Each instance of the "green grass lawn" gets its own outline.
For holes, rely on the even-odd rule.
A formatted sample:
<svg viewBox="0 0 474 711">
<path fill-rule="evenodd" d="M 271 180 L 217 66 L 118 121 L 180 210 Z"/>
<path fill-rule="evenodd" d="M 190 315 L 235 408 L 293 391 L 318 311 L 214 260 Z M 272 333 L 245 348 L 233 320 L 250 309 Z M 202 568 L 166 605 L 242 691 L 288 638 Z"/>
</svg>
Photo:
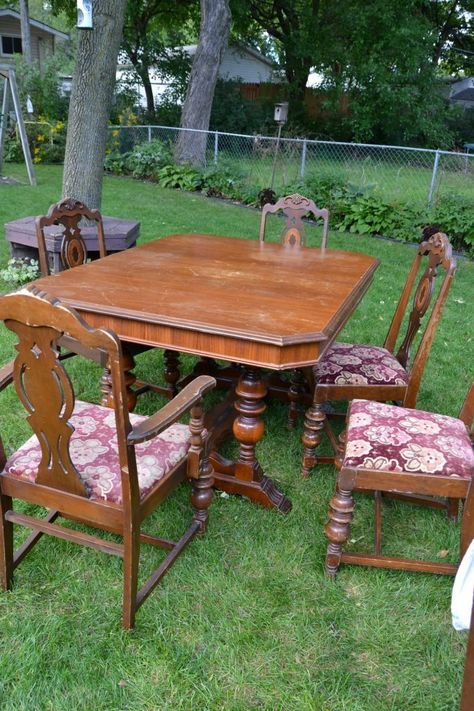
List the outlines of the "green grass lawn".
<svg viewBox="0 0 474 711">
<path fill-rule="evenodd" d="M 215 496 L 207 537 L 193 542 L 139 612 L 135 631 L 127 633 L 120 628 L 121 560 L 56 539 L 44 538 L 16 571 L 13 591 L 0 595 L 0 708 L 4 711 L 150 711 L 265 710 L 276 711 L 452 711 L 458 707 L 467 635 L 453 631 L 450 621 L 451 578 L 359 567 L 343 567 L 335 583 L 324 579 L 323 564 L 326 545 L 323 530 L 335 476 L 332 466 L 321 467 L 307 482 L 299 479 L 301 421 L 297 433 L 285 429 L 286 407 L 270 401 L 267 413 L 267 433 L 258 450 L 260 461 L 294 503 L 288 516 L 254 506 L 242 498 Z M 257 239 L 259 211 L 126 179 L 106 177 L 104 181 L 103 214 L 140 220 L 142 242 L 175 232 L 195 231 Z M 474 264 L 461 260 L 421 387 L 419 407 L 456 415 L 473 374 L 474 353 L 473 338 Z M 381 344 L 414 253 L 412 246 L 330 232 L 329 246 L 368 253 L 382 260 L 372 286 L 340 338 Z M 456 558 L 460 530 L 442 513 L 389 501 L 384 507 L 386 552 L 396 554 Z M 38 186 L 0 186 L 0 223 L 41 212 L 60 197 L 61 167 L 39 167 Z M 150 521 L 162 535 L 171 537 L 183 531 L 189 518 L 186 487 L 172 495 Z M 11 392 L 0 395 L 0 427 L 8 449 L 19 445 L 29 430 Z M 370 545 L 372 502 L 359 495 L 351 538 L 359 548 Z M 69 366 L 78 383 L 81 396 L 99 397 L 97 367 L 72 360 Z M 140 355 L 136 372 L 145 379 L 161 379 L 163 364 L 160 351 Z M 11 334 L 0 327 L 0 364 L 14 356 Z M 147 395 L 140 400 L 137 412 L 149 413 L 164 402 Z M 142 566 L 146 572 L 157 558 L 157 551 L 144 546 Z M 8 260 L 7 244 L 0 240 L 0 267 Z M 309 235 L 309 244 L 316 244 L 317 235 Z M 273 224 L 274 239 L 281 223 Z"/>
</svg>

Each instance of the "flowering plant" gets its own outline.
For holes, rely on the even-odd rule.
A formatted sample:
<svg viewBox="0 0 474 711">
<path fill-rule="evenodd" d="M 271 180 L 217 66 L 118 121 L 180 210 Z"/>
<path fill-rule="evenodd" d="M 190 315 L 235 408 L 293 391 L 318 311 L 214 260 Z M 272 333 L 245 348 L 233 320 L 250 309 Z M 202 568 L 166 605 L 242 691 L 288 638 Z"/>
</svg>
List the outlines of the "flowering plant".
<svg viewBox="0 0 474 711">
<path fill-rule="evenodd" d="M 8 261 L 6 268 L 0 271 L 0 277 L 6 282 L 16 287 L 29 282 L 39 277 L 40 275 L 38 261 L 34 259 L 22 258 L 13 258 Z"/>
</svg>

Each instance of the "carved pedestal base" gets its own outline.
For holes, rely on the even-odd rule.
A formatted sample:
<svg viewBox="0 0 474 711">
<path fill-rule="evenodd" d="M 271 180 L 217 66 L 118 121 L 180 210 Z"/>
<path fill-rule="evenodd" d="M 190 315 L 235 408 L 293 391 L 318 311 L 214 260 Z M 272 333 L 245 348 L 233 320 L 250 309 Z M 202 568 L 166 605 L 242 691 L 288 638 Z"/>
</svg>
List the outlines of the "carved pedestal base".
<svg viewBox="0 0 474 711">
<path fill-rule="evenodd" d="M 261 373 L 258 369 L 243 368 L 234 394 L 230 395 L 207 416 L 205 425 L 210 427 L 211 446 L 212 452 L 210 458 L 214 471 L 215 487 L 232 494 L 240 494 L 255 502 L 270 508 L 274 508 L 285 513 L 291 509 L 291 503 L 284 494 L 279 491 L 273 481 L 265 475 L 256 457 L 256 446 L 263 436 L 265 427 L 262 415 L 266 408 L 264 400 L 267 390 Z M 239 444 L 239 454 L 236 461 L 227 460 L 215 451 L 215 447 L 226 435 L 233 434 Z"/>
</svg>

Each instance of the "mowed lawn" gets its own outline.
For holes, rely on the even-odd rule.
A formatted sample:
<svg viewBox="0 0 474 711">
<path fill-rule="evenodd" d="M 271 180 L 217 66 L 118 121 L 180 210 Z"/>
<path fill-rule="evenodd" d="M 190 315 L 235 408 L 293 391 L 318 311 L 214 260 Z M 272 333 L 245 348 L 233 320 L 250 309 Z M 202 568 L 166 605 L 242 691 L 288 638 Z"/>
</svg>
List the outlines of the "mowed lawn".
<svg viewBox="0 0 474 711">
<path fill-rule="evenodd" d="M 4 711 L 150 711 L 165 710 L 372 711 L 452 711 L 458 708 L 467 636 L 451 629 L 450 611 L 451 577 L 344 566 L 335 582 L 326 580 L 322 571 L 326 545 L 323 528 L 335 478 L 333 466 L 320 467 L 308 481 L 299 477 L 301 420 L 297 432 L 286 431 L 286 408 L 282 403 L 268 402 L 266 435 L 258 449 L 260 461 L 294 503 L 287 516 L 252 505 L 245 498 L 214 496 L 208 534 L 190 545 L 137 615 L 136 630 L 127 633 L 120 628 L 121 560 L 70 543 L 45 537 L 17 569 L 12 592 L 0 594 L 0 708 Z M 176 232 L 203 232 L 257 240 L 260 211 L 131 180 L 106 177 L 104 183 L 102 214 L 141 220 L 141 242 Z M 473 323 L 474 263 L 461 259 L 423 380 L 418 406 L 452 415 L 457 413 L 474 371 Z M 415 250 L 413 246 L 331 232 L 328 240 L 331 248 L 360 251 L 377 256 L 382 261 L 369 291 L 341 335 L 339 340 L 382 343 Z M 443 512 L 388 501 L 384 506 L 385 552 L 456 560 L 460 526 L 450 523 Z M 61 167 L 38 167 L 38 187 L 0 185 L 0 222 L 42 213 L 60 197 Z M 188 490 L 184 486 L 167 500 L 148 525 L 167 538 L 180 534 L 189 519 Z M 22 443 L 29 431 L 13 392 L 0 394 L 0 428 L 8 451 Z M 372 501 L 359 494 L 351 539 L 354 549 L 370 546 L 372 533 Z M 83 397 L 99 398 L 99 369 L 74 358 L 68 365 Z M 163 368 L 162 352 L 152 351 L 138 357 L 137 372 L 143 378 L 161 380 Z M 14 356 L 13 337 L 0 325 L 0 365 Z M 148 394 L 139 401 L 137 412 L 150 413 L 164 402 Z M 142 570 L 149 570 L 160 551 L 143 547 Z M 8 260 L 7 244 L 0 240 L 0 266 Z M 288 309 L 298 294 L 288 294 Z M 310 235 L 309 244 L 317 244 L 318 236 Z M 273 224 L 275 239 L 281 223 Z"/>
</svg>

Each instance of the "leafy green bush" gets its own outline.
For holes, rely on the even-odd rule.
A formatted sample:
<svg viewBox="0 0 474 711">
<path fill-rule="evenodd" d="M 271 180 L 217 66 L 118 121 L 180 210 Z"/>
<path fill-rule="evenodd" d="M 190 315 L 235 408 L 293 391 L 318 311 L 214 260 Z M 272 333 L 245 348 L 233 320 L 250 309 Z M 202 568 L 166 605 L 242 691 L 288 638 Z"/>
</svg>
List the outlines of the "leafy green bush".
<svg viewBox="0 0 474 711">
<path fill-rule="evenodd" d="M 199 171 L 189 165 L 167 165 L 156 172 L 155 177 L 163 187 L 177 188 L 192 191 L 200 189 L 202 185 L 202 177 Z"/>
<path fill-rule="evenodd" d="M 374 185 L 358 186 L 333 175 L 322 175 L 317 177 L 311 176 L 305 181 L 297 181 L 282 188 L 278 197 L 297 191 L 312 199 L 320 207 L 327 207 L 330 212 L 330 224 L 332 228 L 357 234 L 381 235 L 403 241 L 419 241 L 421 237 L 421 226 L 434 222 L 448 234 L 455 248 L 474 254 L 474 213 L 472 201 L 461 196 L 453 195 L 441 198 L 433 209 L 415 208 L 404 202 L 387 202 L 376 193 Z M 203 190 L 209 196 L 235 200 L 247 205 L 258 206 L 260 202 L 261 185 L 249 184 L 246 176 L 240 174 L 230 167 L 214 166 L 198 169 L 188 165 L 176 165 L 172 163 L 172 153 L 169 146 L 160 141 L 153 141 L 122 155 L 112 153 L 106 157 L 105 169 L 118 174 L 124 173 L 157 181 L 161 186 L 191 191 Z"/>
<path fill-rule="evenodd" d="M 138 145 L 128 154 L 125 165 L 127 172 L 131 173 L 134 177 L 144 178 L 153 177 L 158 173 L 160 168 L 172 162 L 172 155 L 169 145 L 156 139 L 150 142 Z"/>
<path fill-rule="evenodd" d="M 408 205 L 400 203 L 392 204 L 386 202 L 376 195 L 356 195 L 352 197 L 346 196 L 343 200 L 343 207 L 344 215 L 336 225 L 337 229 L 354 233 L 380 235 L 397 238 L 403 241 L 409 241 L 416 240 L 420 236 L 419 228 L 423 221 L 423 216 L 411 209 Z"/>
<path fill-rule="evenodd" d="M 13 287 L 17 287 L 29 282 L 39 277 L 40 274 L 38 261 L 34 259 L 20 258 L 13 258 L 8 261 L 6 268 L 0 271 L 0 276 L 2 279 Z"/>
<path fill-rule="evenodd" d="M 451 194 L 440 198 L 436 204 L 433 213 L 434 222 L 449 236 L 454 246 L 460 248 L 467 246 L 470 253 L 474 255 L 474 206 L 473 201 L 463 196 L 455 194 Z"/>
</svg>

